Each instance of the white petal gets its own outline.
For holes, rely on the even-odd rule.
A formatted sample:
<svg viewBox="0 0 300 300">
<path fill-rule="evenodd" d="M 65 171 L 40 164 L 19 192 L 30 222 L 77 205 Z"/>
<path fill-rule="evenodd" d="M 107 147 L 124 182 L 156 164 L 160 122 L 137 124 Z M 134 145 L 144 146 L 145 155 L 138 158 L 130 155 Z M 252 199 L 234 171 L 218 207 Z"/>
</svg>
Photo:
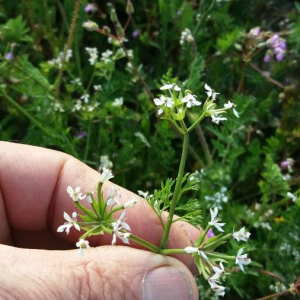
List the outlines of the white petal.
<svg viewBox="0 0 300 300">
<path fill-rule="evenodd" d="M 161 115 L 163 113 L 163 109 L 161 108 L 159 108 L 158 113 L 158 115 Z"/>
<path fill-rule="evenodd" d="M 239 118 L 239 114 L 238 113 L 234 108 L 233 111 L 233 112 L 236 117 Z"/>
<path fill-rule="evenodd" d="M 79 232 L 80 230 L 80 226 L 76 223 L 74 223 L 75 230 L 76 228 Z"/>
<path fill-rule="evenodd" d="M 58 227 L 57 232 L 63 232 L 65 230 L 66 226 L 67 225 L 62 225 Z"/>
<path fill-rule="evenodd" d="M 164 102 L 162 99 L 156 98 L 154 100 L 155 105 L 159 106 L 163 104 Z"/>
<path fill-rule="evenodd" d="M 241 270 L 245 273 L 244 268 L 242 263 L 240 263 L 238 264 Z"/>
<path fill-rule="evenodd" d="M 185 250 L 184 251 L 187 253 L 198 253 L 199 249 L 195 247 L 187 247 L 183 249 Z"/>
<path fill-rule="evenodd" d="M 74 192 L 73 188 L 70 186 L 68 186 L 67 189 L 68 194 L 71 196 L 73 196 Z"/>
<path fill-rule="evenodd" d="M 210 87 L 210 85 L 209 87 L 207 83 L 205 83 L 204 88 L 208 91 L 212 91 L 212 89 Z"/>
<path fill-rule="evenodd" d="M 218 223 L 214 225 L 217 230 L 221 232 L 225 232 L 224 231 L 220 226 L 221 223 Z M 220 225 L 217 225 L 218 224 Z"/>
<path fill-rule="evenodd" d="M 215 208 L 211 208 L 210 211 L 211 217 L 211 221 L 212 223 L 215 219 L 218 213 L 218 209 L 216 206 Z"/>
<path fill-rule="evenodd" d="M 205 253 L 205 252 L 199 250 L 198 253 L 200 255 L 207 260 L 208 260 L 208 258 L 206 254 Z"/>
<path fill-rule="evenodd" d="M 72 220 L 70 216 L 69 216 L 65 211 L 63 215 L 65 220 L 69 222 L 72 222 Z"/>
</svg>

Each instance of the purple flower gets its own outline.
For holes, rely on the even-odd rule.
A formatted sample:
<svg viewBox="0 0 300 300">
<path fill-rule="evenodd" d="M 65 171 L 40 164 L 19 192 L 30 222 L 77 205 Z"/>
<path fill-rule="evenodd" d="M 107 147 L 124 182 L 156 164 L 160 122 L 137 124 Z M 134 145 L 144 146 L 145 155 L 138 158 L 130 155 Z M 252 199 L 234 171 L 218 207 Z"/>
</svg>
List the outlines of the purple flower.
<svg viewBox="0 0 300 300">
<path fill-rule="evenodd" d="M 79 132 L 76 136 L 76 138 L 80 139 L 87 136 L 87 132 L 86 131 L 83 131 Z"/>
<path fill-rule="evenodd" d="M 12 52 L 7 52 L 5 55 L 5 59 L 10 60 L 11 60 L 15 57 L 14 56 Z"/>
<path fill-rule="evenodd" d="M 276 55 L 276 60 L 278 61 L 282 61 L 284 59 L 285 53 L 286 52 L 281 52 L 277 54 Z"/>
<path fill-rule="evenodd" d="M 134 30 L 132 34 L 133 37 L 136 38 L 139 36 L 139 31 L 138 30 Z"/>
<path fill-rule="evenodd" d="M 259 35 L 261 31 L 260 27 L 254 27 L 256 28 L 252 28 L 249 33 L 251 36 L 258 36 Z"/>
<path fill-rule="evenodd" d="M 93 4 L 87 4 L 84 9 L 85 12 L 88 13 L 93 13 L 97 12 L 98 8 L 97 5 Z"/>
<path fill-rule="evenodd" d="M 290 161 L 286 160 L 285 160 L 281 162 L 280 166 L 282 170 L 287 169 L 289 165 L 290 166 L 291 165 Z"/>
<path fill-rule="evenodd" d="M 207 237 L 210 238 L 214 237 L 215 235 L 212 229 L 213 228 L 210 228 L 207 234 Z"/>
<path fill-rule="evenodd" d="M 271 60 L 272 59 L 270 54 L 268 53 L 266 53 L 264 57 L 264 62 L 269 63 Z"/>
<path fill-rule="evenodd" d="M 273 45 L 278 41 L 279 37 L 279 35 L 278 34 L 274 34 L 267 42 L 269 44 Z"/>
</svg>

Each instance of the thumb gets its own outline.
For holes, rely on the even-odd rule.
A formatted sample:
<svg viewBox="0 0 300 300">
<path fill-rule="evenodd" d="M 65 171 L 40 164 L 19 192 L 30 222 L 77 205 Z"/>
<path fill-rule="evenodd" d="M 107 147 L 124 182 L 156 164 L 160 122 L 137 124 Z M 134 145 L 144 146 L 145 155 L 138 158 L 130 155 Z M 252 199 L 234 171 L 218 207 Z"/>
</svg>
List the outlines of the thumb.
<svg viewBox="0 0 300 300">
<path fill-rule="evenodd" d="M 88 249 L 81 258 L 76 250 L 62 251 L 56 251 L 21 249 L 0 245 L 0 252 L 1 258 L 0 267 L 1 271 L 0 278 L 1 285 L 0 294 L 1 299 L 89 299 L 145 299 L 149 300 L 154 299 L 175 300 L 198 299 L 197 287 L 194 278 L 186 266 L 174 258 L 166 257 L 141 250 L 119 246 L 105 246 Z"/>
</svg>

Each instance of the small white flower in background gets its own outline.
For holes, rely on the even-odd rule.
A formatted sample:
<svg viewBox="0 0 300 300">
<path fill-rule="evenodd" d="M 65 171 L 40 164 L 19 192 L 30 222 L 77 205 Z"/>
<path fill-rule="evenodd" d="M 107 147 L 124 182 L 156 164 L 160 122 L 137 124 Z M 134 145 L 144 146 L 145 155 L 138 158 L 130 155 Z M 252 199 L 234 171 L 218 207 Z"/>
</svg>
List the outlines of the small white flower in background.
<svg viewBox="0 0 300 300">
<path fill-rule="evenodd" d="M 224 267 L 222 262 L 221 261 L 219 265 L 220 267 L 215 266 L 213 267 L 213 271 L 220 276 L 225 272 Z"/>
<path fill-rule="evenodd" d="M 75 78 L 75 79 L 71 81 L 71 84 L 75 85 L 82 86 L 82 82 L 81 82 L 80 78 Z"/>
<path fill-rule="evenodd" d="M 106 168 L 111 169 L 113 166 L 113 162 L 108 159 L 110 158 L 106 155 L 104 155 L 100 157 L 100 162 L 101 166 Z"/>
<path fill-rule="evenodd" d="M 232 237 L 238 241 L 243 241 L 247 242 L 251 234 L 250 232 L 246 232 L 245 227 L 244 227 L 238 231 L 233 233 Z"/>
<path fill-rule="evenodd" d="M 146 146 L 150 148 L 151 146 L 149 142 L 144 135 L 140 132 L 137 132 L 133 134 L 140 139 L 142 143 L 146 145 Z"/>
<path fill-rule="evenodd" d="M 212 122 L 218 125 L 220 121 L 224 121 L 228 119 L 224 117 L 221 117 L 223 116 L 218 117 L 214 115 L 211 115 Z"/>
<path fill-rule="evenodd" d="M 82 107 L 82 102 L 79 98 L 77 101 L 76 99 L 76 102 L 72 109 L 73 113 L 74 112 L 82 110 L 83 106 Z"/>
<path fill-rule="evenodd" d="M 185 250 L 184 251 L 187 253 L 199 253 L 197 254 L 201 256 L 205 259 L 208 260 L 208 258 L 206 254 L 204 254 L 206 253 L 200 250 L 196 247 L 187 247 L 183 249 Z"/>
<path fill-rule="evenodd" d="M 239 117 L 239 115 L 235 108 L 235 104 L 230 101 L 227 102 L 229 103 L 224 104 L 224 107 L 228 109 L 232 109 L 234 114 L 238 119 Z"/>
<path fill-rule="evenodd" d="M 148 191 L 144 192 L 140 190 L 137 191 L 138 195 L 139 195 L 146 199 L 148 197 L 149 193 Z"/>
<path fill-rule="evenodd" d="M 247 254 L 242 254 L 242 253 L 244 249 L 245 248 L 240 248 L 238 252 L 236 257 L 236 261 L 235 261 L 236 263 L 240 268 L 243 272 L 245 272 L 243 266 L 243 265 L 247 265 L 251 263 L 251 259 L 247 257 L 249 255 Z"/>
<path fill-rule="evenodd" d="M 112 106 L 117 107 L 122 106 L 124 101 L 123 97 L 119 97 L 121 98 L 117 98 L 113 101 Z"/>
<path fill-rule="evenodd" d="M 197 106 L 201 105 L 201 102 L 200 102 L 196 100 L 196 96 L 189 93 L 189 94 L 186 95 L 186 96 L 182 98 L 182 102 L 185 103 L 187 103 L 187 107 L 190 108 L 193 106 Z"/>
<path fill-rule="evenodd" d="M 81 96 L 80 99 L 84 101 L 86 103 L 90 102 L 89 101 L 90 95 L 89 94 L 85 94 Z"/>
<path fill-rule="evenodd" d="M 72 198 L 74 202 L 76 202 L 85 198 L 86 196 L 87 195 L 83 196 L 82 195 L 81 191 L 80 193 L 81 187 L 76 187 L 75 190 L 70 186 L 67 187 L 67 192 L 71 198 Z"/>
<path fill-rule="evenodd" d="M 94 85 L 93 87 L 95 91 L 101 91 L 102 89 L 102 85 L 98 84 L 100 85 Z"/>
<path fill-rule="evenodd" d="M 287 192 L 287 198 L 292 199 L 292 200 L 294 203 L 297 198 L 295 195 L 290 192 Z"/>
<path fill-rule="evenodd" d="M 131 231 L 130 226 L 125 222 L 124 222 L 126 215 L 126 211 L 123 211 L 118 220 L 117 221 L 112 223 L 113 229 L 113 234 L 112 245 L 115 245 L 117 236 L 119 238 L 125 243 L 129 244 L 129 240 L 130 234 L 129 232 L 121 232 L 120 230 L 124 229 L 128 231 Z"/>
<path fill-rule="evenodd" d="M 212 90 L 210 86 L 207 85 L 209 84 L 205 84 L 204 88 L 206 89 L 206 93 L 208 97 L 210 97 L 214 100 L 216 100 L 216 96 L 220 93 L 215 92 L 213 89 Z"/>
<path fill-rule="evenodd" d="M 159 89 L 162 90 L 168 90 L 173 89 L 174 85 L 173 87 L 173 84 L 169 84 L 171 83 L 167 84 L 163 84 L 163 86 Z"/>
<path fill-rule="evenodd" d="M 123 207 L 126 208 L 134 206 L 138 203 L 138 200 L 136 199 L 130 199 L 132 200 L 125 202 L 127 203 L 124 203 Z"/>
<path fill-rule="evenodd" d="M 221 228 L 221 227 L 225 225 L 225 223 L 217 223 L 222 220 L 219 218 L 217 218 L 218 210 L 218 209 L 216 206 L 215 208 L 211 208 L 210 211 L 211 216 L 211 220 L 208 224 L 215 227 L 218 231 L 223 232 L 225 231 Z"/>
<path fill-rule="evenodd" d="M 103 167 L 101 177 L 100 182 L 103 183 L 108 180 L 114 177 L 114 176 L 111 171 L 112 170 L 106 169 L 108 168 Z"/>
<path fill-rule="evenodd" d="M 113 53 L 111 50 L 107 50 L 100 55 L 102 56 L 101 60 L 105 62 L 103 63 L 110 63 L 112 61 L 111 57 Z"/>
<path fill-rule="evenodd" d="M 64 218 L 67 222 L 64 223 L 64 225 L 59 226 L 57 230 L 57 232 L 61 232 L 66 231 L 67 234 L 69 234 L 70 230 L 70 228 L 74 226 L 78 231 L 80 231 L 80 227 L 77 223 L 77 213 L 75 212 L 72 213 L 72 219 L 65 211 L 64 213 Z"/>
<path fill-rule="evenodd" d="M 83 239 L 80 239 L 80 241 L 76 243 L 76 245 L 79 249 L 79 255 L 82 256 L 83 256 L 83 249 L 88 249 L 89 247 L 90 249 L 89 242 Z"/>
<path fill-rule="evenodd" d="M 182 30 L 180 41 L 180 45 L 184 45 L 186 42 L 190 42 L 189 43 L 194 41 L 194 37 L 193 37 L 191 32 L 190 29 L 186 28 L 183 32 Z"/>
<path fill-rule="evenodd" d="M 87 47 L 85 49 L 89 55 L 90 56 L 89 61 L 91 65 L 94 65 L 98 57 L 98 52 L 97 48 L 93 48 Z"/>
</svg>

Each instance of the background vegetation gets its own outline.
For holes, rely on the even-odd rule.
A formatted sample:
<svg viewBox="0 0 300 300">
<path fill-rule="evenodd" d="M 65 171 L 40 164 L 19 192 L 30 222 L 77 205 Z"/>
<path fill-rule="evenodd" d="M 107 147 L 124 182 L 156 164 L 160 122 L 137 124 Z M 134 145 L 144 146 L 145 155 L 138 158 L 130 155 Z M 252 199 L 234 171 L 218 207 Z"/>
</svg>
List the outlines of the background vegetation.
<svg viewBox="0 0 300 300">
<path fill-rule="evenodd" d="M 187 172 L 198 172 L 201 188 L 190 197 L 199 199 L 206 221 L 208 208 L 217 203 L 224 221 L 231 226 L 245 226 L 252 234 L 246 251 L 260 265 L 247 268 L 247 274 L 233 273 L 227 277 L 228 290 L 226 299 L 252 299 L 265 296 L 289 287 L 299 277 L 300 263 L 299 178 L 300 128 L 299 66 L 300 62 L 300 2 L 273 0 L 200 1 L 176 0 L 132 0 L 135 10 L 126 28 L 124 48 L 103 34 L 86 31 L 81 24 L 89 20 L 110 28 L 112 34 L 116 34 L 109 12 L 114 6 L 120 22 L 124 27 L 127 21 L 126 1 L 98 1 L 93 9 L 87 9 L 88 1 L 48 0 L 34 1 L 1 1 L 0 14 L 0 139 L 52 148 L 71 154 L 97 170 L 101 164 L 114 168 L 115 182 L 135 192 L 139 190 L 152 192 L 167 178 L 176 178 L 182 142 L 170 124 L 159 120 L 153 100 L 163 82 L 177 82 L 197 95 L 200 102 L 205 100 L 203 84 L 207 83 L 220 93 L 219 104 L 233 99 L 241 118 L 231 118 L 219 125 L 212 124 L 208 119 L 192 134 Z M 208 287 L 200 282 L 199 286 L 201 299 L 214 299 Z M 277 34 L 282 43 L 279 57 L 271 40 Z M 183 41 L 181 34 L 188 27 L 193 39 Z M 193 108 L 192 120 L 202 108 Z M 231 247 L 236 254 L 238 246 L 233 243 Z M 287 197 L 288 192 L 294 193 L 295 199 Z M 67 46 L 73 51 L 65 51 Z"/>
</svg>

